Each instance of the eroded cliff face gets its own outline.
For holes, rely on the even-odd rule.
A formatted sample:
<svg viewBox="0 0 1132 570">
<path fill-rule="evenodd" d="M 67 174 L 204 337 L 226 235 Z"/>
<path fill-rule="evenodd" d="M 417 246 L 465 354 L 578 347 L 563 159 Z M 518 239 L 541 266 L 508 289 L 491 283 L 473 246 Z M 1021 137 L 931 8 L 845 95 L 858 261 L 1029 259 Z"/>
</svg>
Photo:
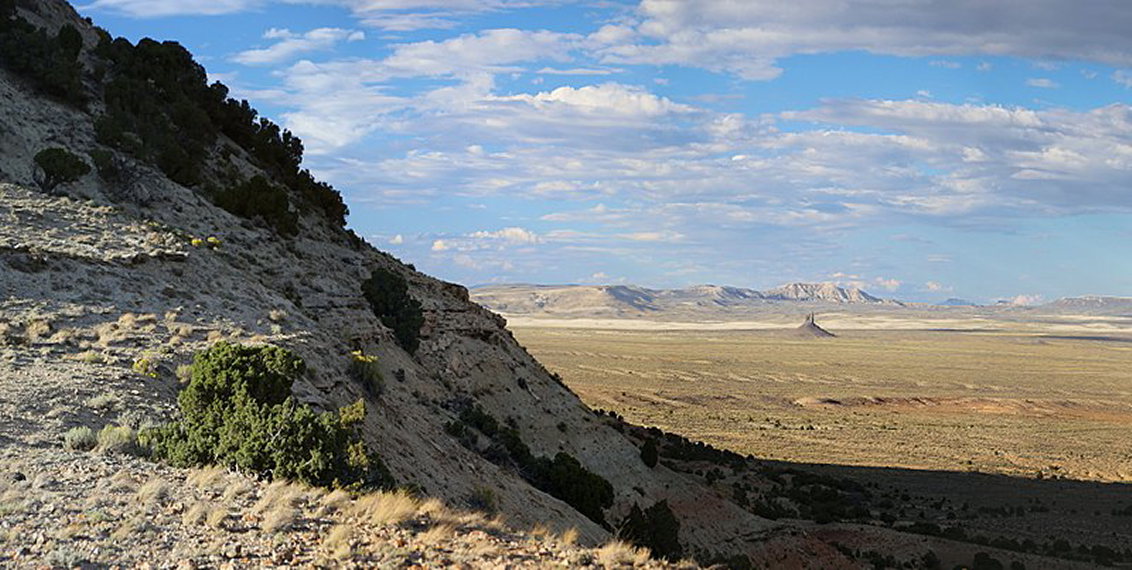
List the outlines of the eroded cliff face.
<svg viewBox="0 0 1132 570">
<path fill-rule="evenodd" d="M 98 100 L 82 109 L 41 96 L 25 79 L 0 69 L 0 354 L 0 426 L 4 445 L 20 449 L 60 447 L 63 433 L 72 427 L 169 420 L 175 413 L 179 366 L 189 364 L 192 354 L 219 340 L 283 345 L 304 357 L 309 373 L 293 389 L 300 399 L 326 411 L 360 399 L 367 401 L 364 437 L 382 455 L 398 481 L 459 507 L 490 493 L 499 512 L 515 525 L 578 529 L 583 543 L 602 543 L 634 504 L 645 508 L 665 499 L 681 521 L 680 542 L 704 551 L 743 551 L 745 542 L 778 525 L 745 512 L 693 477 L 641 462 L 638 446 L 592 411 L 517 344 L 500 317 L 471 302 L 464 287 L 433 279 L 372 248 L 320 216 L 302 215 L 298 236 L 282 237 L 263 223 L 237 217 L 215 206 L 201 191 L 174 183 L 153 166 L 97 142 L 94 126 Z M 605 512 L 606 528 L 527 482 L 513 465 L 485 460 L 486 437 L 469 446 L 445 431 L 464 409 L 474 405 L 516 429 L 535 457 L 566 453 L 613 485 L 615 499 Z M 416 354 L 404 352 L 361 294 L 361 283 L 380 267 L 403 277 L 425 313 Z M 63 147 L 91 164 L 94 151 L 110 152 L 120 172 L 112 182 L 93 171 L 49 195 L 38 188 L 34 154 L 47 147 Z M 44 0 L 21 10 L 29 20 L 79 28 L 90 49 L 98 36 L 62 2 Z M 377 357 L 385 386 L 378 392 L 363 386 L 350 371 L 352 349 Z M 260 173 L 249 154 L 221 135 L 216 148 L 227 147 L 236 168 L 248 176 Z M 192 244 L 207 237 L 217 237 L 220 245 Z M 90 406 L 99 398 L 113 405 Z"/>
</svg>

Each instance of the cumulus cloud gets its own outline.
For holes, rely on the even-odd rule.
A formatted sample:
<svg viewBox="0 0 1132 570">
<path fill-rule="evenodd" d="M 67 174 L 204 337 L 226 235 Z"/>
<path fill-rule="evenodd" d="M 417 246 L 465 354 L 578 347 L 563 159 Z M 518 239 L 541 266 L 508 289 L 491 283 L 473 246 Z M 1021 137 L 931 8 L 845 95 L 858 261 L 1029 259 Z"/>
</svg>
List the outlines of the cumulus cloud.
<svg viewBox="0 0 1132 570">
<path fill-rule="evenodd" d="M 952 291 L 952 287 L 945 285 L 935 281 L 929 281 L 924 284 L 924 290 L 931 292 L 948 292 Z"/>
<path fill-rule="evenodd" d="M 561 87 L 549 92 L 542 92 L 531 95 L 527 94 L 497 98 L 501 101 L 515 101 L 527 103 L 540 110 L 544 110 L 551 106 L 558 105 L 585 113 L 599 114 L 606 116 L 611 113 L 618 115 L 650 119 L 674 113 L 686 113 L 694 111 L 693 107 L 675 103 L 666 98 L 657 96 L 641 88 L 614 83 L 608 83 L 600 85 L 590 85 L 577 88 L 567 86 Z"/>
<path fill-rule="evenodd" d="M 401 234 L 397 234 L 388 240 L 391 245 L 401 245 L 404 243 L 404 239 Z"/>
<path fill-rule="evenodd" d="M 336 28 L 318 28 L 301 34 L 285 29 L 273 29 L 266 31 L 263 38 L 278 41 L 269 47 L 243 51 L 233 57 L 234 61 L 246 65 L 263 65 L 280 63 L 307 52 L 331 49 L 340 42 L 351 42 L 365 40 L 365 32 Z"/>
<path fill-rule="evenodd" d="M 1132 64 L 1132 38 L 1125 32 L 1132 24 L 1132 10 L 1114 10 L 1109 0 L 1086 0 L 1070 3 L 1054 0 L 1008 0 L 991 3 L 975 0 L 942 3 L 925 1 L 893 2 L 882 0 L 817 0 L 801 4 L 764 0 L 702 0 L 694 3 L 677 0 L 642 0 L 638 8 L 639 20 L 634 30 L 643 40 L 620 42 L 603 51 L 605 61 L 620 63 L 677 64 L 730 72 L 748 79 L 771 79 L 782 73 L 776 61 L 791 55 L 854 50 L 901 56 L 988 55 L 1065 60 L 1087 60 L 1122 66 Z"/>
<path fill-rule="evenodd" d="M 541 238 L 535 233 L 520 227 L 508 227 L 497 231 L 479 231 L 469 234 L 469 237 L 482 240 L 498 240 L 508 244 L 523 245 L 535 244 L 540 242 Z"/>
</svg>

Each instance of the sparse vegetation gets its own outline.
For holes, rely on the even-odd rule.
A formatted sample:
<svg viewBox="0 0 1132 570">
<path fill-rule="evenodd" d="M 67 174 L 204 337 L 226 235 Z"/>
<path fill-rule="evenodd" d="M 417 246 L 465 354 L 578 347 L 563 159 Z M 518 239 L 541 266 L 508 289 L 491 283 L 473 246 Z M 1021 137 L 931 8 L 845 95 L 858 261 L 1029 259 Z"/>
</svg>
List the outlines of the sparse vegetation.
<svg viewBox="0 0 1132 570">
<path fill-rule="evenodd" d="M 375 356 L 364 354 L 361 350 L 357 350 L 350 353 L 351 362 L 350 367 L 351 373 L 356 381 L 372 395 L 378 395 L 383 392 L 385 383 Z"/>
<path fill-rule="evenodd" d="M 40 187 L 47 193 L 53 192 L 58 186 L 71 183 L 76 181 L 90 172 L 91 168 L 82 158 L 62 148 L 55 147 L 42 150 L 34 156 L 34 161 L 43 173 L 42 177 L 39 181 Z"/>
<path fill-rule="evenodd" d="M 655 440 L 652 438 L 647 438 L 641 448 L 640 456 L 643 462 L 647 467 L 652 468 L 656 466 L 658 462 L 658 452 Z"/>
<path fill-rule="evenodd" d="M 271 346 L 244 346 L 222 342 L 196 355 L 189 384 L 178 397 L 182 418 L 177 422 L 146 432 L 145 439 L 153 447 L 155 456 L 178 466 L 222 465 L 273 479 L 288 479 L 321 486 L 361 488 L 377 488 L 391 486 L 391 477 L 378 456 L 368 451 L 353 427 L 364 417 L 365 409 L 361 401 L 333 413 L 318 414 L 305 405 L 296 402 L 291 394 L 291 384 L 305 369 L 302 359 L 285 349 Z"/>
<path fill-rule="evenodd" d="M 93 409 L 104 412 L 113 410 L 119 406 L 121 402 L 120 398 L 116 395 L 110 392 L 104 392 L 93 397 L 87 400 L 87 406 Z"/>
<path fill-rule="evenodd" d="M 679 560 L 683 555 L 683 549 L 679 541 L 679 523 L 666 502 L 663 500 L 642 511 L 638 505 L 634 504 L 626 518 L 619 523 L 617 535 L 621 538 L 641 547 L 648 548 L 653 555 L 671 560 Z"/>
<path fill-rule="evenodd" d="M 69 450 L 84 451 L 88 451 L 94 448 L 98 443 L 98 439 L 94 432 L 91 428 L 84 426 L 69 429 L 64 435 L 64 448 Z"/>
<path fill-rule="evenodd" d="M 362 283 L 362 292 L 374 313 L 384 325 L 392 329 L 397 340 L 401 347 L 411 354 L 415 352 L 419 344 L 420 329 L 424 322 L 421 305 L 409 295 L 407 283 L 402 276 L 389 270 L 378 268 L 372 272 L 370 278 Z"/>
<path fill-rule="evenodd" d="M 0 65 L 30 81 L 39 91 L 53 98 L 75 105 L 81 105 L 86 99 L 82 86 L 82 64 L 77 60 L 82 45 L 82 37 L 72 25 L 64 25 L 55 36 L 50 36 L 46 30 L 33 26 L 21 17 L 16 16 L 14 1 L 6 0 L 0 3 Z"/>
<path fill-rule="evenodd" d="M 563 452 L 558 453 L 552 458 L 534 456 L 522 440 L 516 427 L 509 425 L 503 428 L 495 418 L 483 411 L 479 406 L 465 405 L 458 422 L 449 423 L 446 427 L 447 432 L 460 440 L 466 446 L 476 449 L 493 463 L 513 465 L 521 476 L 537 488 L 565 502 L 592 520 L 603 526 L 607 526 L 603 510 L 613 504 L 614 493 L 612 485 L 602 477 L 589 471 L 572 456 Z M 481 450 L 475 447 L 475 436 L 469 429 L 474 429 L 490 439 L 492 444 Z"/>
<path fill-rule="evenodd" d="M 108 425 L 98 432 L 96 451 L 111 455 L 130 455 L 143 456 L 148 452 L 143 446 L 139 444 L 137 432 L 126 426 Z"/>
<path fill-rule="evenodd" d="M 293 210 L 286 190 L 274 184 L 262 176 L 256 176 L 246 182 L 236 185 L 224 191 L 215 192 L 213 198 L 217 205 L 235 215 L 251 219 L 261 219 L 278 234 L 284 236 L 293 236 L 298 233 L 298 214 Z"/>
<path fill-rule="evenodd" d="M 228 88 L 218 82 L 208 84 L 206 72 L 179 43 L 143 39 L 135 45 L 123 38 L 113 39 L 105 34 L 94 52 L 104 66 L 106 112 L 96 122 L 97 140 L 155 165 L 171 179 L 187 186 L 211 185 L 214 180 L 230 190 L 212 192 L 222 207 L 249 217 L 262 217 L 282 235 L 291 235 L 295 229 L 293 208 L 314 210 L 339 227 L 343 226 L 348 211 L 338 192 L 326 184 L 315 181 L 308 171 L 300 168 L 304 146 L 298 138 L 261 116 L 245 101 L 230 100 Z M 290 193 L 268 183 L 237 180 L 230 166 L 231 149 L 216 149 L 219 134 L 224 134 L 248 152 L 248 158 L 270 179 L 289 189 Z"/>
</svg>

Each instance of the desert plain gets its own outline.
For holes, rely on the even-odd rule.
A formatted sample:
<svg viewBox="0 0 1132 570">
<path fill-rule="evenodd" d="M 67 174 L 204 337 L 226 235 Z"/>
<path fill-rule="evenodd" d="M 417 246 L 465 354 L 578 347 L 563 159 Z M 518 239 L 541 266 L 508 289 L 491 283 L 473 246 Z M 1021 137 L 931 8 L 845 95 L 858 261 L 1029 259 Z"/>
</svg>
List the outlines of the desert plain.
<svg viewBox="0 0 1132 570">
<path fill-rule="evenodd" d="M 815 339 L 794 329 L 803 320 L 799 310 L 743 316 L 740 320 L 672 321 L 508 316 L 517 340 L 593 407 L 616 411 L 632 423 L 659 428 L 755 457 L 801 463 L 1001 474 L 1036 479 L 1066 479 L 1102 482 L 1132 482 L 1132 319 L 1122 316 L 1043 314 L 1037 311 L 978 308 L 917 310 L 908 308 L 877 310 L 825 308 L 817 322 L 838 336 Z"/>
</svg>

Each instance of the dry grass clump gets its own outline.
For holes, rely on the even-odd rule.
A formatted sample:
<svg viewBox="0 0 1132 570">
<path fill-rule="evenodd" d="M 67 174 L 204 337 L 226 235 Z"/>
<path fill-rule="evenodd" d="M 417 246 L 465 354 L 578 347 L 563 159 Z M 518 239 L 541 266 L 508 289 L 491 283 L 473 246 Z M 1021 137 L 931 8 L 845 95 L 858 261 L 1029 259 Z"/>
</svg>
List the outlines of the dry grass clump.
<svg viewBox="0 0 1132 570">
<path fill-rule="evenodd" d="M 603 566 L 607 568 L 616 567 L 627 565 L 632 566 L 642 565 L 648 561 L 650 557 L 650 553 L 648 549 L 636 547 L 619 540 L 614 540 L 596 550 L 595 554 L 598 562 Z"/>
<path fill-rule="evenodd" d="M 254 506 L 252 510 L 253 514 L 260 515 L 268 511 L 275 510 L 281 507 L 294 508 L 306 499 L 307 488 L 298 484 L 286 481 L 274 481 L 266 489 L 260 499 Z"/>
<path fill-rule="evenodd" d="M 78 451 L 88 451 L 95 448 L 98 443 L 98 439 L 93 430 L 85 425 L 68 430 L 64 435 L 64 448 L 69 450 Z"/>
<path fill-rule="evenodd" d="M 27 323 L 25 327 L 25 335 L 29 342 L 37 342 L 48 339 L 51 335 L 52 331 L 52 327 L 51 322 L 43 319 L 34 319 Z"/>
<path fill-rule="evenodd" d="M 252 487 L 247 481 L 237 480 L 236 482 L 227 484 L 221 499 L 224 504 L 231 504 L 239 498 L 251 491 Z"/>
<path fill-rule="evenodd" d="M 341 511 L 350 503 L 352 497 L 349 492 L 340 489 L 336 489 L 318 499 L 318 507 L 314 514 L 315 518 L 322 518 Z"/>
<path fill-rule="evenodd" d="M 111 455 L 119 454 L 140 456 L 145 454 L 145 450 L 138 442 L 137 433 L 132 427 L 107 425 L 98 433 L 96 451 L 101 453 Z"/>
<path fill-rule="evenodd" d="M 136 483 L 132 477 L 125 471 L 120 471 L 110 478 L 106 490 L 111 493 L 124 493 L 131 492 L 136 488 Z"/>
<path fill-rule="evenodd" d="M 293 507 L 285 505 L 278 505 L 264 515 L 261 527 L 264 531 L 272 533 L 287 531 L 294 527 L 299 515 L 298 510 Z"/>
<path fill-rule="evenodd" d="M 416 514 L 419 504 L 418 500 L 402 490 L 393 492 L 380 492 L 368 494 L 360 497 L 349 511 L 349 515 L 362 519 L 376 526 L 382 526 L 398 524 L 411 518 Z"/>
<path fill-rule="evenodd" d="M 579 536 L 579 531 L 575 528 L 571 527 L 562 533 L 559 538 L 559 541 L 563 544 L 567 546 L 571 546 L 575 544 Z"/>
<path fill-rule="evenodd" d="M 86 403 L 88 407 L 100 411 L 109 411 L 118 407 L 121 402 L 120 398 L 115 394 L 108 392 L 104 392 L 89 399 Z"/>
<path fill-rule="evenodd" d="M 141 486 L 137 492 L 137 499 L 144 505 L 150 505 L 165 501 L 169 495 L 169 487 L 166 481 L 160 478 L 153 478 Z"/>
<path fill-rule="evenodd" d="M 106 362 L 106 358 L 104 354 L 98 351 L 92 350 L 87 350 L 77 354 L 64 357 L 66 358 L 89 364 L 102 364 Z"/>
<path fill-rule="evenodd" d="M 353 555 L 352 539 L 353 534 L 353 530 L 348 524 L 337 524 L 327 533 L 326 537 L 323 541 L 323 545 L 329 553 L 331 557 L 337 560 L 345 560 L 349 558 Z"/>
<path fill-rule="evenodd" d="M 152 314 L 140 315 L 132 313 L 124 313 L 114 323 L 104 323 L 94 328 L 98 338 L 97 345 L 106 347 L 129 340 L 134 335 L 144 335 L 151 334 L 156 331 L 157 316 Z"/>
<path fill-rule="evenodd" d="M 210 511 L 210 505 L 205 502 L 196 502 L 182 514 L 182 523 L 186 526 L 194 526 L 202 523 L 206 518 Z"/>
<path fill-rule="evenodd" d="M 229 512 L 224 506 L 217 506 L 209 511 L 205 519 L 205 523 L 210 527 L 215 529 L 219 529 L 223 527 L 224 523 L 229 517 Z"/>
<path fill-rule="evenodd" d="M 145 516 L 141 515 L 137 515 L 124 522 L 121 526 L 111 533 L 111 538 L 118 541 L 123 541 L 127 539 L 134 538 L 148 533 L 155 528 L 152 524 L 147 521 Z"/>
<path fill-rule="evenodd" d="M 224 482 L 225 468 L 218 466 L 211 466 L 193 470 L 186 479 L 188 483 L 203 491 L 212 492 L 215 488 L 223 486 Z"/>
<path fill-rule="evenodd" d="M 0 517 L 21 512 L 26 508 L 28 497 L 27 489 L 13 488 L 7 488 L 0 496 Z"/>
</svg>

